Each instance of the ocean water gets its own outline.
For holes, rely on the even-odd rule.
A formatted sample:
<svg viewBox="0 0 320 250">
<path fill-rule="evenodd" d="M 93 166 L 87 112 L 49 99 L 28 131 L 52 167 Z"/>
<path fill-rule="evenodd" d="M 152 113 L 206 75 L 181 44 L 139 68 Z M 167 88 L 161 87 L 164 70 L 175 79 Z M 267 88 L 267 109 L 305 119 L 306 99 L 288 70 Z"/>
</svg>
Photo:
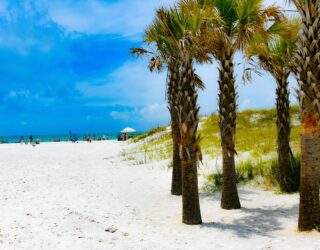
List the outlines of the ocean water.
<svg viewBox="0 0 320 250">
<path fill-rule="evenodd" d="M 37 140 L 37 139 L 41 142 L 53 142 L 58 139 L 60 139 L 60 141 L 67 141 L 71 140 L 69 134 L 58 134 L 56 135 L 32 135 L 33 137 L 33 141 Z M 116 140 L 118 135 L 118 133 L 99 133 L 95 134 L 91 133 L 90 136 L 91 140 L 92 140 L 94 136 L 96 140 L 98 140 L 104 137 L 104 138 L 108 138 L 108 140 Z M 0 136 L 0 143 L 19 143 L 20 140 L 20 136 Z M 73 138 L 77 137 L 78 141 L 83 141 L 84 136 L 88 136 L 88 132 L 87 134 L 72 134 L 72 138 Z M 23 135 L 24 137 L 24 141 L 29 143 L 29 139 L 30 135 Z"/>
</svg>

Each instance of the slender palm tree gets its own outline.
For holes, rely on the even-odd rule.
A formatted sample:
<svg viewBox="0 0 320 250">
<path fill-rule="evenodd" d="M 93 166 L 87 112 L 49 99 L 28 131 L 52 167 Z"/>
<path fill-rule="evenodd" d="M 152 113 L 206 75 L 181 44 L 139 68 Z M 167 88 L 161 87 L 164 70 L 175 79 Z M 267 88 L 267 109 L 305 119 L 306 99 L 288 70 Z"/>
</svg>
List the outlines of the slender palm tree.
<svg viewBox="0 0 320 250">
<path fill-rule="evenodd" d="M 270 73 L 275 79 L 277 83 L 276 96 L 277 124 L 277 137 L 278 149 L 279 171 L 280 188 L 282 192 L 293 192 L 297 190 L 292 180 L 292 172 L 291 159 L 292 153 L 290 147 L 290 106 L 288 84 L 288 78 L 293 69 L 294 61 L 294 56 L 298 47 L 298 34 L 300 27 L 300 20 L 296 19 L 293 19 L 289 21 L 285 20 L 277 26 L 276 30 L 278 34 L 268 41 L 258 35 L 255 38 L 246 50 L 246 56 L 249 58 L 250 64 L 257 64 L 258 69 L 262 69 Z M 253 60 L 255 56 L 257 60 Z"/>
<path fill-rule="evenodd" d="M 149 68 L 152 71 L 161 71 L 165 66 L 167 69 L 167 95 L 166 93 L 171 120 L 171 129 L 173 149 L 173 153 L 172 164 L 173 168 L 172 172 L 171 193 L 173 195 L 181 195 L 182 193 L 181 161 L 179 152 L 180 134 L 178 116 L 173 107 L 176 98 L 177 88 L 180 80 L 179 73 L 181 64 L 175 55 L 175 52 L 165 38 L 162 26 L 158 18 L 156 18 L 152 24 L 145 30 L 145 42 L 149 44 L 151 43 L 155 45 L 156 50 L 155 52 L 149 51 L 143 48 L 135 48 L 131 49 L 131 53 L 139 56 L 143 56 L 147 55 L 151 57 Z"/>
<path fill-rule="evenodd" d="M 198 163 L 202 157 L 199 144 L 200 138 L 197 134 L 199 119 L 199 107 L 197 103 L 198 96 L 197 89 L 203 84 L 195 73 L 194 66 L 195 62 L 201 63 L 211 61 L 208 55 L 199 43 L 203 40 L 201 31 L 205 27 L 208 20 L 212 14 L 204 8 L 200 8 L 196 0 L 190 0 L 188 1 L 180 1 L 178 5 L 173 8 L 168 9 L 162 8 L 158 10 L 157 15 L 162 24 L 166 34 L 166 39 L 169 40 L 174 51 L 177 51 L 179 59 L 181 63 L 180 74 L 180 81 L 174 102 L 174 109 L 178 114 L 180 134 L 180 144 L 179 151 L 182 162 L 182 179 L 183 223 L 188 224 L 198 224 L 202 223 L 199 200 L 197 171 Z"/>
<path fill-rule="evenodd" d="M 211 37 L 206 40 L 210 43 L 210 51 L 213 56 L 219 63 L 219 113 L 220 119 L 219 123 L 221 138 L 223 161 L 223 179 L 221 205 L 222 209 L 238 209 L 241 207 L 236 184 L 235 158 L 236 151 L 235 146 L 236 119 L 237 115 L 237 106 L 236 102 L 237 96 L 234 72 L 234 57 L 237 51 L 242 50 L 247 46 L 255 33 L 267 36 L 266 23 L 269 22 L 280 21 L 283 15 L 278 7 L 274 6 L 263 8 L 263 0 L 197 0 L 201 4 L 211 4 L 215 16 L 217 11 L 220 22 L 212 27 Z"/>
<path fill-rule="evenodd" d="M 320 0 L 291 0 L 296 7 L 302 18 L 302 23 L 300 35 L 300 46 L 296 58 L 296 76 L 298 80 L 299 88 L 298 95 L 300 104 L 302 125 L 301 138 L 301 160 L 300 197 L 299 218 L 298 227 L 300 231 L 305 231 L 312 230 L 315 223 L 320 221 L 319 181 L 320 179 L 320 162 L 319 158 L 320 154 L 320 34 Z"/>
</svg>

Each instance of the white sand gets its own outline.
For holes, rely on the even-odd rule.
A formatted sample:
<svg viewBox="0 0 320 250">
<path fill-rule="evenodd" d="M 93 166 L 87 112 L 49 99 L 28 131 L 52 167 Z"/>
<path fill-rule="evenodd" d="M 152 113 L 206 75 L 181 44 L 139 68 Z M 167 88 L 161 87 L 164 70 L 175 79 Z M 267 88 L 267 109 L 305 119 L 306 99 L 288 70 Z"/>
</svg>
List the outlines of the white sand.
<svg viewBox="0 0 320 250">
<path fill-rule="evenodd" d="M 123 143 L 114 142 L 76 143 L 48 143 L 33 147 L 29 145 L 0 145 L 0 249 L 26 249 L 30 250 L 41 249 L 162 249 L 320 249 L 320 234 L 316 232 L 308 233 L 296 233 L 298 195 L 276 195 L 270 192 L 242 189 L 240 193 L 243 209 L 236 211 L 224 211 L 219 208 L 219 194 L 211 195 L 201 194 L 201 207 L 204 224 L 200 226 L 186 226 L 181 223 L 181 197 L 174 197 L 169 194 L 170 180 L 170 172 L 155 165 L 131 166 L 116 156 L 127 146 Z"/>
</svg>

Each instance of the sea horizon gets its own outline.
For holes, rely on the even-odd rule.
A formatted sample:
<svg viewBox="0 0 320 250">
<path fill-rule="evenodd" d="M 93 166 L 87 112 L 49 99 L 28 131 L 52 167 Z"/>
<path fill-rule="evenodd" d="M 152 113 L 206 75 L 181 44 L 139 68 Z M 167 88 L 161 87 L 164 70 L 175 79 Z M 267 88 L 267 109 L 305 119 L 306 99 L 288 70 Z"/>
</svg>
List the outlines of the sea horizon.
<svg viewBox="0 0 320 250">
<path fill-rule="evenodd" d="M 29 142 L 30 140 L 30 136 L 32 136 L 34 141 L 38 140 L 40 142 L 57 142 L 57 140 L 61 142 L 65 142 L 70 141 L 70 134 L 66 133 L 65 134 L 61 133 L 56 133 L 58 134 L 32 134 L 10 135 L 0 135 L 0 144 L 7 143 L 20 143 L 20 137 L 23 136 L 24 142 Z M 96 133 L 90 132 L 92 133 L 73 133 L 71 134 L 71 138 L 77 138 L 77 141 L 84 141 L 84 137 L 90 136 L 91 141 L 92 140 L 117 140 L 117 135 L 122 133 L 120 132 L 100 132 Z M 137 133 L 134 134 L 140 134 L 141 132 Z"/>
</svg>

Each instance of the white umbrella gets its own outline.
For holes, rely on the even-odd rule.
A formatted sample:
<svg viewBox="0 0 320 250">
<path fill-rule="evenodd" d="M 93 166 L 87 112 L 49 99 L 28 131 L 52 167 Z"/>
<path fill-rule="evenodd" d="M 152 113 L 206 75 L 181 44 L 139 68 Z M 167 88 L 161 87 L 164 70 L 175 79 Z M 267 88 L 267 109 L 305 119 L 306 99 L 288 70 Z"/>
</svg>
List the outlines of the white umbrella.
<svg viewBox="0 0 320 250">
<path fill-rule="evenodd" d="M 127 127 L 120 132 L 122 133 L 132 133 L 136 132 L 136 130 L 132 128 L 128 127 Z"/>
</svg>

